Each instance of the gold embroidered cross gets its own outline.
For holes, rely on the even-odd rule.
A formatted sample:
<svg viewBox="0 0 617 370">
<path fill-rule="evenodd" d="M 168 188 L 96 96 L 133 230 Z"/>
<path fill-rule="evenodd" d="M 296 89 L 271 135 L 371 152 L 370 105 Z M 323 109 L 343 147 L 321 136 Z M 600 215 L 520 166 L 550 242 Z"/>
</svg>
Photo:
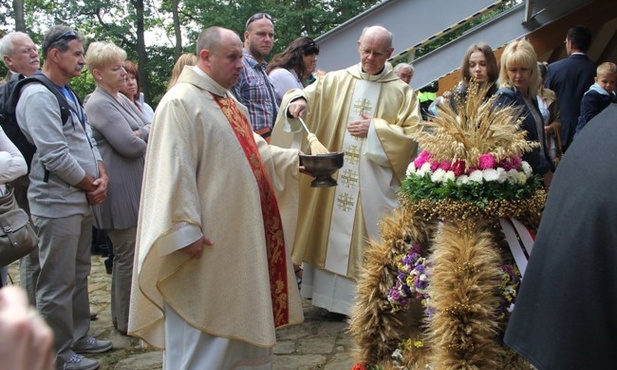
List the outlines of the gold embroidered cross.
<svg viewBox="0 0 617 370">
<path fill-rule="evenodd" d="M 355 104 L 354 105 L 354 110 L 357 115 L 360 116 L 364 113 L 367 114 L 372 111 L 372 105 L 370 101 L 364 98 L 360 98 L 362 99 L 357 100 Z"/>
<path fill-rule="evenodd" d="M 350 169 L 345 169 L 347 170 L 344 170 L 341 176 L 341 180 L 343 184 L 344 185 L 348 188 L 352 187 L 357 186 L 358 182 L 358 173 Z"/>
<path fill-rule="evenodd" d="M 358 163 L 360 158 L 359 147 L 356 145 L 351 145 L 346 148 L 345 153 L 345 159 L 350 165 L 354 165 Z"/>
<path fill-rule="evenodd" d="M 345 212 L 351 211 L 354 205 L 354 199 L 351 195 L 347 193 L 343 193 L 338 196 L 337 201 L 339 209 L 340 209 Z"/>
</svg>

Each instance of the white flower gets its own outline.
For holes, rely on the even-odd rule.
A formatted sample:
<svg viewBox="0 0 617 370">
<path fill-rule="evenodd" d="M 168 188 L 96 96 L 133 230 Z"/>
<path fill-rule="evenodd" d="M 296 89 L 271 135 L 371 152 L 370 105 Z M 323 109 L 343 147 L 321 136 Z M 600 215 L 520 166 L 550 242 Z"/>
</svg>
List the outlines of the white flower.
<svg viewBox="0 0 617 370">
<path fill-rule="evenodd" d="M 421 274 L 419 278 L 420 281 L 425 281 L 427 280 L 427 276 L 425 274 Z"/>
<path fill-rule="evenodd" d="M 420 176 L 424 176 L 426 173 L 430 173 L 431 166 L 430 163 L 426 162 L 421 166 L 422 167 L 418 170 L 417 170 L 416 174 Z"/>
<path fill-rule="evenodd" d="M 481 183 L 482 183 L 483 179 L 483 174 L 481 170 L 474 170 L 469 176 L 469 180 L 474 182 Z"/>
<path fill-rule="evenodd" d="M 414 162 L 412 161 L 409 165 L 406 171 L 406 176 L 408 176 L 415 173 L 416 172 L 416 168 Z"/>
<path fill-rule="evenodd" d="M 432 174 L 431 175 L 431 181 L 436 182 L 444 182 L 445 171 L 442 169 L 438 169 Z"/>
<path fill-rule="evenodd" d="M 504 183 L 508 178 L 508 175 L 504 168 L 500 167 L 497 168 L 498 177 L 497 181 L 500 183 Z"/>
<path fill-rule="evenodd" d="M 460 175 L 456 180 L 457 185 L 461 185 L 466 184 L 469 182 L 469 177 L 466 175 Z"/>
<path fill-rule="evenodd" d="M 456 178 L 456 176 L 453 171 L 446 171 L 445 174 L 444 178 L 444 182 L 448 182 L 446 181 L 450 180 L 454 181 Z"/>
<path fill-rule="evenodd" d="M 522 164 L 522 168 L 524 173 L 528 176 L 530 176 L 532 173 L 532 169 L 530 165 L 525 161 L 523 161 Z"/>
<path fill-rule="evenodd" d="M 499 176 L 496 170 L 491 168 L 492 169 L 486 169 L 482 171 L 482 175 L 484 179 L 488 182 L 495 181 L 497 181 Z"/>
<path fill-rule="evenodd" d="M 525 173 L 519 172 L 518 175 L 518 183 L 522 185 L 523 184 L 525 184 L 527 179 L 527 175 Z"/>
<path fill-rule="evenodd" d="M 518 182 L 518 177 L 519 173 L 518 171 L 514 169 L 509 169 L 511 170 L 507 171 L 507 178 L 508 182 L 513 184 L 517 182 Z"/>
</svg>

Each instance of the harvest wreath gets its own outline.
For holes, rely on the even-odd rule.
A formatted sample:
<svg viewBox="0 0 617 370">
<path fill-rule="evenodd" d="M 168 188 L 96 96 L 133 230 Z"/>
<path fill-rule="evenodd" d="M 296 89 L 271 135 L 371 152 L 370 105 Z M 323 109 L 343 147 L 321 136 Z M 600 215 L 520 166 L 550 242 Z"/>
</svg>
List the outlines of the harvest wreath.
<svg viewBox="0 0 617 370">
<path fill-rule="evenodd" d="M 350 330 L 358 347 L 356 369 L 529 369 L 530 365 L 502 344 L 502 336 L 522 277 L 502 230 L 500 219 L 517 219 L 530 230 L 537 230 L 546 195 L 539 179 L 521 157 L 536 145 L 525 140 L 525 132 L 519 130 L 520 112 L 512 107 L 494 108 L 494 98 L 483 99 L 488 88 L 471 85 L 466 103 L 458 106 L 459 116 L 447 106 L 432 122 L 424 122 L 425 129 L 414 136 L 424 151 L 409 166 L 406 179 L 402 183 L 400 205 L 393 215 L 381 221 L 382 240 L 371 244 L 367 251 L 362 274 L 358 283 L 358 297 L 350 321 Z"/>
</svg>

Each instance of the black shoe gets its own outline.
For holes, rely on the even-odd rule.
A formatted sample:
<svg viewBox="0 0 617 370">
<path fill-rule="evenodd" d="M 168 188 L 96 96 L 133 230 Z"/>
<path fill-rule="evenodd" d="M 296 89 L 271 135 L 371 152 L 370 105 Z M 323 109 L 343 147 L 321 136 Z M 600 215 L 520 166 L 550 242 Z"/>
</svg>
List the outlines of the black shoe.
<svg viewBox="0 0 617 370">
<path fill-rule="evenodd" d="M 113 270 L 113 259 L 111 256 L 104 261 L 104 263 L 106 271 L 107 274 L 111 275 Z"/>
<path fill-rule="evenodd" d="M 107 257 L 108 253 L 107 249 L 104 245 L 92 244 L 91 247 L 91 254 L 94 255 L 99 255 L 105 257 Z M 103 248 L 101 247 L 105 247 L 106 248 Z"/>
</svg>

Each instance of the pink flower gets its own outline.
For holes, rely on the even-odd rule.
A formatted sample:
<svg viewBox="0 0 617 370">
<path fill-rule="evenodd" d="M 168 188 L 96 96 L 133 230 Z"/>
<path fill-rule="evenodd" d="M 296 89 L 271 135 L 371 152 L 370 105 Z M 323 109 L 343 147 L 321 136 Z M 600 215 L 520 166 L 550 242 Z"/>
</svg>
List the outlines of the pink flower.
<svg viewBox="0 0 617 370">
<path fill-rule="evenodd" d="M 463 175 L 465 170 L 465 162 L 458 160 L 451 164 L 450 171 L 451 169 L 454 173 L 456 177 Z"/>
<path fill-rule="evenodd" d="M 438 166 L 438 168 L 443 170 L 446 171 L 450 170 L 451 168 L 451 163 L 448 161 L 442 161 Z"/>
<path fill-rule="evenodd" d="M 508 171 L 512 169 L 517 170 L 519 170 L 522 164 L 522 159 L 518 156 L 514 155 L 502 161 L 501 166 L 505 169 L 503 170 Z"/>
<path fill-rule="evenodd" d="M 431 157 L 429 153 L 426 151 L 422 151 L 417 157 L 414 161 L 414 164 L 416 168 L 421 168 L 423 164 L 429 161 L 430 161 Z"/>
<path fill-rule="evenodd" d="M 478 166 L 480 170 L 490 169 L 494 168 L 495 164 L 495 158 L 490 154 L 481 154 L 479 157 L 479 166 Z"/>
</svg>

